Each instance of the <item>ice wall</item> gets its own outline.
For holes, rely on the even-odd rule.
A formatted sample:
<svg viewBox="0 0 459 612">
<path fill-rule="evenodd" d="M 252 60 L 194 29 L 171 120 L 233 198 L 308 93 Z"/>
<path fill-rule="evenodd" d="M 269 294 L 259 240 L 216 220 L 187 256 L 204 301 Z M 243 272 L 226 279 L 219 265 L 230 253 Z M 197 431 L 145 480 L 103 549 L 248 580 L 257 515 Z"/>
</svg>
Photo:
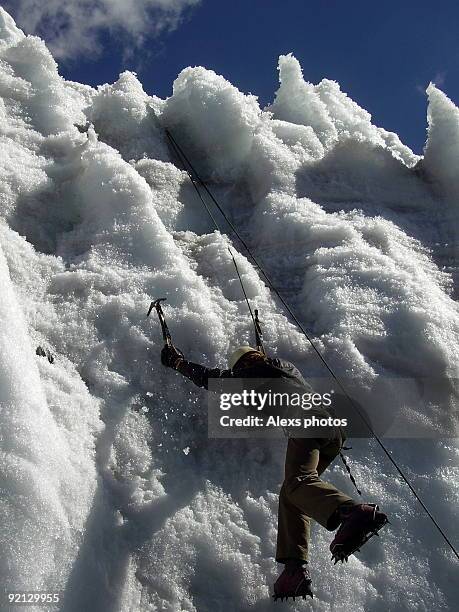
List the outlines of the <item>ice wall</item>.
<svg viewBox="0 0 459 612">
<path fill-rule="evenodd" d="M 4 255 L 0 251 L 0 280 L 2 291 L 0 306 L 0 318 L 1 324 L 0 347 L 2 358 L 0 365 L 1 465 L 0 475 L 2 520 L 0 535 L 2 552 L 0 569 L 2 588 L 7 591 L 63 591 L 81 542 L 88 510 L 92 502 L 96 485 L 94 437 L 100 429 L 97 413 L 97 400 L 91 396 L 72 365 L 64 358 L 54 365 L 35 358 L 35 344 L 40 339 L 37 333 L 31 333 L 26 322 L 19 292 L 15 291 Z M 25 245 L 17 244 L 14 237 L 7 245 L 21 261 L 20 265 L 30 265 L 36 256 Z M 30 273 L 25 272 L 22 281 L 27 282 Z"/>
<path fill-rule="evenodd" d="M 439 89 L 431 83 L 426 91 L 429 97 L 428 120 L 429 126 L 423 164 L 424 168 L 431 173 L 433 179 L 437 180 L 446 192 L 453 194 L 457 197 L 458 189 L 458 183 L 457 168 L 459 151 L 458 147 L 459 135 L 459 110 L 449 98 Z"/>
<path fill-rule="evenodd" d="M 429 135 L 424 158 L 417 157 L 393 134 L 371 124 L 371 117 L 328 79 L 316 85 L 307 83 L 294 56 L 279 58 L 280 87 L 271 106 L 261 110 L 255 97 L 239 91 L 223 77 L 201 67 L 184 69 L 174 84 L 173 95 L 165 101 L 146 93 L 135 74 L 125 71 L 116 83 L 95 88 L 62 80 L 45 43 L 18 30 L 9 16 L 0 8 L 0 254 L 1 498 L 2 507 L 0 584 L 16 589 L 33 588 L 62 591 L 61 611 L 234 610 L 270 610 L 270 585 L 275 577 L 276 502 L 282 475 L 284 443 L 214 440 L 207 438 L 206 394 L 159 364 L 161 337 L 156 319 L 145 318 L 151 298 L 167 296 L 165 308 L 175 343 L 193 360 L 222 366 L 233 347 L 253 341 L 250 322 L 228 250 L 229 239 L 215 230 L 167 143 L 163 128 L 170 128 L 325 356 L 341 375 L 388 401 L 396 398 L 397 390 L 385 384 L 389 377 L 440 376 L 452 379 L 440 409 L 452 407 L 458 360 L 459 316 L 455 295 L 457 259 L 451 246 L 455 227 L 450 221 L 456 187 L 457 109 L 438 88 L 429 88 Z M 369 501 L 378 500 L 392 517 L 393 527 L 345 567 L 333 569 L 327 553 L 330 535 L 316 528 L 311 563 L 318 610 L 386 611 L 453 610 L 457 603 L 454 561 L 404 485 L 368 439 L 355 442 L 352 465 Z M 454 441 L 390 440 L 388 445 L 450 535 L 458 500 L 457 451 Z M 271 295 L 236 241 L 233 246 L 250 300 L 261 310 L 268 351 L 294 361 L 306 376 L 324 374 L 306 341 Z M 412 422 L 424 419 L 419 389 L 409 387 L 401 395 L 414 406 Z M 348 491 L 349 482 L 338 466 L 330 470 L 329 478 Z M 34 353 L 39 343 L 56 356 L 53 365 Z M 305 609 L 308 604 L 296 602 L 292 609 Z"/>
</svg>

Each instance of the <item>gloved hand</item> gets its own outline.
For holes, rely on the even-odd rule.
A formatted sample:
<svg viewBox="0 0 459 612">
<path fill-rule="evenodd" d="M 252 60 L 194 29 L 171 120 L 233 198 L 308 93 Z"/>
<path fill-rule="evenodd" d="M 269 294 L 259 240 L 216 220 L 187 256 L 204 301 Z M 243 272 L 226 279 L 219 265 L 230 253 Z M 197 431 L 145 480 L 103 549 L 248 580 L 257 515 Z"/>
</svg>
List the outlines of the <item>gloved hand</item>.
<svg viewBox="0 0 459 612">
<path fill-rule="evenodd" d="M 169 367 L 175 369 L 177 364 L 178 364 L 179 360 L 184 359 L 184 355 L 180 350 L 173 346 L 165 344 L 161 352 L 161 361 L 164 366 Z"/>
</svg>

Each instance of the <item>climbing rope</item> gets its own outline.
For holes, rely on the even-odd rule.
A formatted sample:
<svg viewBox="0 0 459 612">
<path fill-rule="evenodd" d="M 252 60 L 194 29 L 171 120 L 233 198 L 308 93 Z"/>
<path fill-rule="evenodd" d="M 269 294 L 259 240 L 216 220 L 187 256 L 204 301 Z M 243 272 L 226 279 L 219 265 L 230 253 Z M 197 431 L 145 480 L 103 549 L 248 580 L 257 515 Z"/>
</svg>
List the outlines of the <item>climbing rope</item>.
<svg viewBox="0 0 459 612">
<path fill-rule="evenodd" d="M 349 477 L 359 496 L 362 496 L 361 490 L 358 487 L 354 477 L 348 464 L 346 458 L 343 453 L 342 450 L 351 450 L 351 447 L 345 447 L 343 445 L 339 453 L 339 454 L 346 470 L 348 473 Z"/>
<path fill-rule="evenodd" d="M 204 206 L 217 230 L 223 235 L 223 233 L 216 219 L 202 196 L 198 186 L 199 184 L 203 184 L 198 175 L 186 168 L 186 167 L 181 158 L 180 150 L 173 140 L 167 129 L 166 133 L 170 139 L 172 147 L 179 161 L 187 173 L 200 200 Z M 257 348 L 262 352 L 265 353 L 264 347 L 261 339 L 260 328 L 257 315 L 254 316 L 239 270 L 234 254 L 231 248 L 228 245 L 228 249 L 239 280 L 245 301 L 246 301 L 255 332 Z"/>
<path fill-rule="evenodd" d="M 342 391 L 349 403 L 359 416 L 375 440 L 418 502 L 424 510 L 458 560 L 459 556 L 458 552 L 414 488 L 385 445 L 373 429 L 370 423 L 351 397 L 333 370 L 314 343 L 303 326 L 277 289 L 240 234 L 207 186 L 202 180 L 186 155 L 169 130 L 165 129 L 165 133 L 175 154 L 188 175 L 217 230 L 223 234 L 216 220 L 202 197 L 199 187 L 203 188 L 247 253 L 263 277 L 270 288 L 277 297 L 305 337 L 323 364 Z M 357 491 L 361 494 L 350 471 L 349 466 L 340 452 L 346 468 Z M 255 326 L 255 320 L 246 295 L 241 277 L 238 272 L 239 279 Z M 231 250 L 229 249 L 235 265 L 237 270 L 237 265 Z"/>
</svg>

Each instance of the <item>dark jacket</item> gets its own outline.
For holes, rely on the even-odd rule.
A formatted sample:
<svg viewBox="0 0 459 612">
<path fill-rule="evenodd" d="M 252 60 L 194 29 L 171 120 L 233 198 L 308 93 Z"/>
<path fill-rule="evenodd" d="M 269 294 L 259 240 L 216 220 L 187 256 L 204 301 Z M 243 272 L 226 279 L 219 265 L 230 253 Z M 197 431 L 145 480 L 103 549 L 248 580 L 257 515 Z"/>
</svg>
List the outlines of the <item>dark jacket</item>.
<svg viewBox="0 0 459 612">
<path fill-rule="evenodd" d="M 290 362 L 276 358 L 267 358 L 264 362 L 255 364 L 249 367 L 234 371 L 228 369 L 210 368 L 191 362 L 184 360 L 179 363 L 177 370 L 183 375 L 187 377 L 198 386 L 208 389 L 208 383 L 210 378 L 255 378 L 262 379 L 281 378 L 286 381 L 290 381 L 295 386 L 301 387 L 305 391 L 311 392 L 311 388 L 302 376 L 298 369 Z"/>
</svg>

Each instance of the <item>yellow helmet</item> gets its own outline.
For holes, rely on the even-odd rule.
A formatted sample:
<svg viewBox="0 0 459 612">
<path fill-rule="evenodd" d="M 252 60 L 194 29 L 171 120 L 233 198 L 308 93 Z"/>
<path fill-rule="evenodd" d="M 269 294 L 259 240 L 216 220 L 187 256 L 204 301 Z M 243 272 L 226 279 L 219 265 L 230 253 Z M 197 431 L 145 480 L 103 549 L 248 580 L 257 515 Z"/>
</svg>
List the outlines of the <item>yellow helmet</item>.
<svg viewBox="0 0 459 612">
<path fill-rule="evenodd" d="M 228 360 L 228 365 L 230 369 L 233 369 L 239 360 L 244 356 L 249 353 L 255 352 L 259 352 L 258 350 L 252 347 L 248 346 L 241 346 L 234 351 L 230 356 Z"/>
</svg>

